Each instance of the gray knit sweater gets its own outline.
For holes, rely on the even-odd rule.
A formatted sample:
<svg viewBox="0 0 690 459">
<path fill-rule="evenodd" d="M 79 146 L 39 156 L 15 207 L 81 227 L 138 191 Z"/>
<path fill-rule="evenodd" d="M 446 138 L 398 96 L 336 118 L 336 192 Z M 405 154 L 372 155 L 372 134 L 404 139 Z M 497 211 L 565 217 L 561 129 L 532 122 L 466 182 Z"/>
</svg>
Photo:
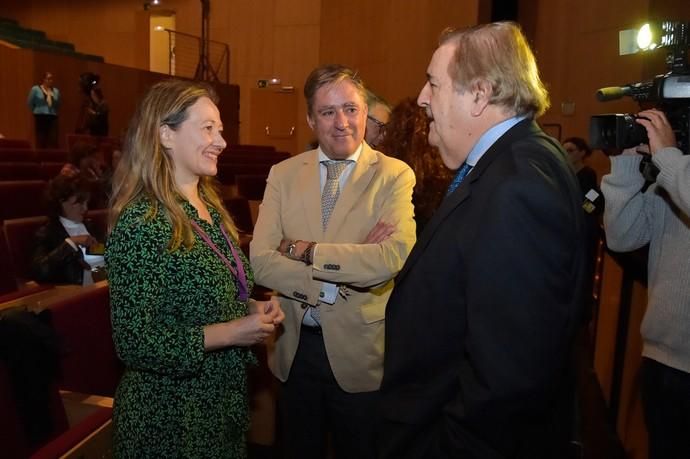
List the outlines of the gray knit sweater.
<svg viewBox="0 0 690 459">
<path fill-rule="evenodd" d="M 665 148 L 653 155 L 652 161 L 660 170 L 656 183 L 651 185 L 644 194 L 640 191 L 645 181 L 639 171 L 641 155 L 623 155 L 611 157 L 611 173 L 602 178 L 601 189 L 605 199 L 604 225 L 608 247 L 615 251 L 631 251 L 650 243 L 648 266 L 648 305 L 640 330 L 644 342 L 643 355 L 670 367 L 690 373 L 690 156 L 685 156 L 676 148 Z"/>
</svg>

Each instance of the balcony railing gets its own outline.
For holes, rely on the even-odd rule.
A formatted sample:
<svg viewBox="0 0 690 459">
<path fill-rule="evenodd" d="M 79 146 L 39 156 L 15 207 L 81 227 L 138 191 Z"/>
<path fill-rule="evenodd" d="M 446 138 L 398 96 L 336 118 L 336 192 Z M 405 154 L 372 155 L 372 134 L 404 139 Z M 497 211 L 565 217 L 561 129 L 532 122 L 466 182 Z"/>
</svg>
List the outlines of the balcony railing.
<svg viewBox="0 0 690 459">
<path fill-rule="evenodd" d="M 218 82 L 229 84 L 230 78 L 230 55 L 229 46 L 225 43 L 212 40 L 208 40 L 205 54 L 201 37 L 176 31 L 165 29 L 168 34 L 169 64 L 169 75 Z"/>
</svg>

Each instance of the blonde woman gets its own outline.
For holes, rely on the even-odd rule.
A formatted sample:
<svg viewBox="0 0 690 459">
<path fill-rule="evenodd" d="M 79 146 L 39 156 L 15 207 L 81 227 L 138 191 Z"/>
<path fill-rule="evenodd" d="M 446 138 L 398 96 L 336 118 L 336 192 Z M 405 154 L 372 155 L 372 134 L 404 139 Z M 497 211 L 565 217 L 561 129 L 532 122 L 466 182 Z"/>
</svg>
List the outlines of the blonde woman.
<svg viewBox="0 0 690 459">
<path fill-rule="evenodd" d="M 248 423 L 246 366 L 254 361 L 248 346 L 261 342 L 274 331 L 284 317 L 277 299 L 261 303 L 248 299 L 254 282 L 250 266 L 239 248 L 235 227 L 212 184 L 218 157 L 226 146 L 214 90 L 202 84 L 169 79 L 153 86 L 141 102 L 129 128 L 124 154 L 115 173 L 110 238 L 105 252 L 111 291 L 113 333 L 117 352 L 127 367 L 114 398 L 114 452 L 116 457 L 247 457 L 244 436 Z"/>
</svg>

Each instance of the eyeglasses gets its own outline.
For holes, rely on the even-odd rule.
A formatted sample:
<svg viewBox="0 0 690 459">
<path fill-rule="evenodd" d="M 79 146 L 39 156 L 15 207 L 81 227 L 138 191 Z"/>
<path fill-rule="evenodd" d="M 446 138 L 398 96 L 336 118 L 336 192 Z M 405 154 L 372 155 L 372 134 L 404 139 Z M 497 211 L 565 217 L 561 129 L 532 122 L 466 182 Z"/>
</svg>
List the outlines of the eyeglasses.
<svg viewBox="0 0 690 459">
<path fill-rule="evenodd" d="M 385 130 L 387 123 L 385 123 L 377 119 L 370 115 L 367 115 L 367 119 L 371 121 L 381 130 Z"/>
</svg>

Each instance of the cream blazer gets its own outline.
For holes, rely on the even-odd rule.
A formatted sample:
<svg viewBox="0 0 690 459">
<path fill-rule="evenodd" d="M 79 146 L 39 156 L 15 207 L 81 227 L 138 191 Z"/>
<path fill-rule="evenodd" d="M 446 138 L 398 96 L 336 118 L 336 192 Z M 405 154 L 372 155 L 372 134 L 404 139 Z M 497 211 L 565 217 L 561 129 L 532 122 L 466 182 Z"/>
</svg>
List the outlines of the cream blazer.
<svg viewBox="0 0 690 459">
<path fill-rule="evenodd" d="M 340 387 L 349 393 L 378 390 L 382 378 L 385 306 L 393 286 L 393 279 L 402 267 L 415 241 L 415 224 L 413 218 L 412 192 L 415 182 L 414 173 L 406 164 L 372 149 L 364 142 L 362 152 L 352 172 L 343 185 L 326 232 L 321 229 L 321 192 L 318 150 L 311 150 L 281 162 L 271 169 L 250 247 L 250 256 L 256 283 L 279 292 L 286 317 L 276 339 L 274 349 L 269 349 L 269 366 L 278 379 L 286 382 L 297 350 L 301 323 L 308 304 L 317 304 L 323 281 L 347 286 L 349 296 L 345 299 L 339 295 L 334 305 L 321 304 L 320 318 L 327 355 L 333 372 Z M 289 259 L 276 250 L 283 238 L 318 242 L 312 267 Z M 396 224 L 396 231 L 390 238 L 380 244 L 362 244 L 368 233 L 379 220 Z"/>
</svg>

